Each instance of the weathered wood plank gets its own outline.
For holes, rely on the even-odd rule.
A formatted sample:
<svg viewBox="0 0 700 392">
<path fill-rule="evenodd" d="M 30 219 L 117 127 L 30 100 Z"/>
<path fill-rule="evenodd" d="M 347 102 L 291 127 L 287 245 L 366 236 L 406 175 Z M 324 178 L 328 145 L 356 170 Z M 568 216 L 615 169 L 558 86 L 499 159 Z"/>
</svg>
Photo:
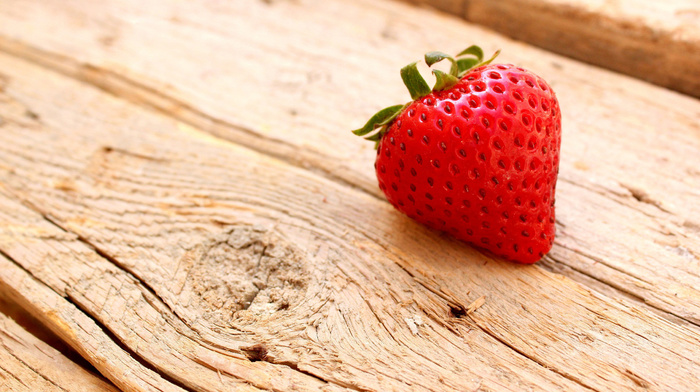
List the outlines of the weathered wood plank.
<svg viewBox="0 0 700 392">
<path fill-rule="evenodd" d="M 25 330 L 6 315 L 0 313 L 0 389 L 4 391 L 84 391 L 117 392 L 117 389 L 64 356 L 58 351 Z"/>
<path fill-rule="evenodd" d="M 700 178 L 698 170 L 700 106 L 695 100 L 529 48 L 450 18 L 390 2 L 325 2 L 311 6 L 305 2 L 246 3 L 184 3 L 144 6 L 139 1 L 85 5 L 76 0 L 56 2 L 24 2 L 0 9 L 0 48 L 95 85 L 128 100 L 153 107 L 208 132 L 360 188 L 382 199 L 372 172 L 373 150 L 347 133 L 375 109 L 407 98 L 395 71 L 422 52 L 439 47 L 461 49 L 463 37 L 478 37 L 488 48 L 504 48 L 504 61 L 521 64 L 543 75 L 557 90 L 562 109 L 564 129 L 558 203 L 558 238 L 551 256 L 543 265 L 598 288 L 640 300 L 675 319 L 700 325 Z"/>
<path fill-rule="evenodd" d="M 700 98 L 700 3 L 695 0 L 648 1 L 640 0 L 505 0 L 500 1 L 478 0 L 406 0 L 412 3 L 430 6 L 463 17 L 468 21 L 486 26 L 508 36 L 572 58 L 619 72 Z"/>
<path fill-rule="evenodd" d="M 247 373 L 245 365 L 288 371 L 281 379 L 323 379 L 329 386 L 374 390 L 471 390 L 479 386 L 487 390 L 533 389 L 544 390 L 633 390 L 647 386 L 661 390 L 692 390 L 698 382 L 700 334 L 645 312 L 600 296 L 569 280 L 543 270 L 490 259 L 467 246 L 427 230 L 396 214 L 388 204 L 362 191 L 208 135 L 177 120 L 142 109 L 77 82 L 6 56 L 0 56 L 0 64 L 7 81 L 0 111 L 5 123 L 0 138 L 0 180 L 5 193 L 0 249 L 58 294 L 70 288 L 70 298 L 153 366 L 177 375 L 187 387 L 213 390 L 217 369 L 234 379 L 256 380 L 263 375 Z M 483 295 L 487 302 L 466 317 L 457 317 Z M 120 293 L 135 295 L 124 300 L 110 294 L 110 286 Z M 52 227 L 46 218 L 68 231 Z M 187 366 L 172 366 L 177 359 Z M 156 321 L 171 314 L 166 323 Z M 269 384 L 264 389 L 281 389 Z M 167 351 L 160 344 L 171 343 Z"/>
<path fill-rule="evenodd" d="M 449 302 L 427 291 L 383 250 L 365 236 L 366 227 L 342 233 L 351 223 L 336 226 L 329 211 L 315 215 L 314 208 L 326 198 L 332 209 L 348 220 L 362 207 L 337 203 L 354 193 L 383 214 L 392 214 L 389 205 L 266 157 L 214 139 L 179 122 L 157 116 L 82 86 L 1 56 L 4 69 L 23 70 L 24 76 L 12 74 L 8 89 L 17 99 L 6 100 L 0 112 L 6 121 L 1 144 L 21 153 L 15 155 L 2 148 L 3 187 L 41 213 L 34 212 L 6 196 L 2 199 L 0 249 L 59 294 L 66 295 L 118 337 L 120 341 L 169 377 L 177 377 L 184 387 L 201 390 L 224 390 L 219 381 L 244 381 L 266 390 L 366 389 L 373 390 L 458 390 L 482 385 L 493 390 L 508 390 L 514 387 L 577 390 L 583 387 L 515 352 L 492 337 L 457 319 L 451 321 L 449 305 L 467 307 L 470 294 L 465 290 Z M 40 151 L 26 150 L 26 136 L 53 139 L 49 134 L 61 135 L 59 145 Z M 53 161 L 27 177 L 23 173 L 39 155 Z M 77 106 L 62 107 L 50 99 L 66 93 L 75 94 Z M 73 109 L 89 102 L 95 112 L 89 116 Z M 41 96 L 27 97 L 37 82 L 43 86 Z M 95 246 L 121 269 L 89 250 Z M 20 103 L 32 100 L 29 119 Z M 41 215 L 82 236 L 62 231 Z M 77 157 L 62 148 L 73 149 L 79 144 Z M 38 188 L 25 188 L 30 177 Z M 34 301 L 32 291 L 18 288 Z M 260 184 L 245 177 L 258 175 Z M 412 332 L 408 319 L 421 334 Z M 241 172 L 230 170 L 241 163 Z M 202 156 L 206 165 L 198 169 Z"/>
</svg>

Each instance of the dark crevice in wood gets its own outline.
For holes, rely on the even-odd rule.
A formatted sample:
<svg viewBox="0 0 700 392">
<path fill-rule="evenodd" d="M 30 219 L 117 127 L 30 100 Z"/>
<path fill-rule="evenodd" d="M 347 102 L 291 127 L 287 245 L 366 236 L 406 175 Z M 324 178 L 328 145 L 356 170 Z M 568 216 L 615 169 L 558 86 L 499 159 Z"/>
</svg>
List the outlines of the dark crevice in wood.
<svg viewBox="0 0 700 392">
<path fill-rule="evenodd" d="M 99 321 L 99 315 L 96 315 L 91 312 L 88 306 L 83 305 L 68 293 L 64 298 L 86 315 L 92 319 L 95 323 L 109 339 L 138 362 L 145 368 L 150 370 L 168 382 L 186 391 L 194 392 L 194 389 L 189 387 L 181 381 L 175 378 L 166 372 L 159 369 L 153 364 L 122 342 L 117 335 L 104 324 Z"/>
<path fill-rule="evenodd" d="M 639 202 L 650 205 L 657 208 L 662 212 L 671 214 L 671 212 L 663 207 L 661 202 L 652 198 L 647 192 L 642 189 L 631 186 L 623 183 L 618 184 L 627 190 L 628 190 L 633 198 Z"/>
<path fill-rule="evenodd" d="M 251 346 L 241 346 L 239 350 L 243 351 L 249 361 L 253 362 L 260 361 L 266 361 L 267 357 L 268 351 L 265 345 L 261 344 L 255 344 Z"/>
<path fill-rule="evenodd" d="M 57 335 L 42 323 L 18 303 L 8 296 L 4 292 L 0 291 L 0 312 L 6 315 L 26 331 L 42 342 L 55 349 L 65 357 L 102 380 L 109 383 L 109 381 L 102 376 L 97 369 Z M 0 248 L 0 254 L 11 261 L 11 258 Z"/>
<path fill-rule="evenodd" d="M 466 316 L 467 316 L 467 309 L 462 306 L 454 306 L 450 305 L 450 313 L 453 317 L 458 318 L 462 318 Z"/>
</svg>

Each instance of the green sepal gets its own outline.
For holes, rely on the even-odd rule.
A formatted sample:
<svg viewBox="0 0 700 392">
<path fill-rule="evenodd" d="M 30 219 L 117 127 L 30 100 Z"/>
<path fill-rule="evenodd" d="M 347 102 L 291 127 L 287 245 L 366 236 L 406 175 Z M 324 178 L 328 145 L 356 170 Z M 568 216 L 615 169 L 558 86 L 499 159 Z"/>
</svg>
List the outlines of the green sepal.
<svg viewBox="0 0 700 392">
<path fill-rule="evenodd" d="M 443 52 L 436 51 L 432 51 L 425 54 L 425 61 L 426 63 L 429 67 L 440 61 L 444 59 L 451 58 L 453 57 Z"/>
<path fill-rule="evenodd" d="M 487 65 L 491 63 L 500 53 L 500 49 L 499 48 L 492 56 L 492 57 L 485 61 L 484 61 L 478 65 L 480 66 Z"/>
<path fill-rule="evenodd" d="M 479 64 L 479 60 L 475 58 L 467 58 L 465 59 L 458 59 L 457 62 L 458 67 L 459 71 L 459 75 L 463 74 L 467 71 L 473 68 L 478 64 Z"/>
<path fill-rule="evenodd" d="M 355 135 L 359 136 L 363 136 L 371 132 L 377 128 L 385 125 L 399 114 L 405 105 L 395 105 L 383 109 L 378 112 L 370 118 L 368 122 L 361 128 L 352 131 Z"/>
<path fill-rule="evenodd" d="M 401 77 L 411 96 L 412 100 L 416 100 L 431 93 L 431 89 L 425 80 L 419 72 L 417 68 L 417 62 L 414 62 L 401 69 Z"/>
<path fill-rule="evenodd" d="M 457 84 L 464 75 L 472 69 L 489 64 L 499 55 L 500 50 L 496 51 L 492 57 L 485 61 L 483 59 L 483 50 L 476 45 L 472 45 L 453 57 L 438 51 L 430 52 L 425 54 L 425 62 L 430 67 L 441 60 L 448 59 L 451 63 L 449 74 L 439 70 L 431 70 L 436 78 L 436 83 L 432 90 L 417 69 L 417 62 L 413 62 L 401 69 L 401 76 L 410 94 L 413 101 L 428 95 L 433 91 L 439 91 L 447 89 Z M 374 131 L 378 132 L 364 138 L 375 142 L 375 149 L 377 148 L 389 125 L 411 102 L 404 105 L 396 105 L 385 108 L 376 113 L 362 128 L 352 131 L 355 135 L 364 136 Z"/>
<path fill-rule="evenodd" d="M 467 74 L 472 69 L 490 64 L 500 53 L 500 49 L 495 52 L 490 58 L 484 61 L 483 58 L 483 51 L 479 46 L 472 45 L 456 56 L 457 57 L 469 55 L 475 57 L 459 58 L 456 60 L 459 70 L 458 77 L 460 78 Z"/>
<path fill-rule="evenodd" d="M 473 45 L 472 45 L 458 54 L 456 57 L 459 57 L 467 55 L 472 55 L 478 59 L 477 63 L 478 63 L 482 62 L 484 54 L 483 55 L 483 51 L 479 46 Z"/>
<path fill-rule="evenodd" d="M 377 142 L 380 141 L 383 136 L 384 133 L 380 131 L 372 135 L 365 137 L 366 140 L 373 141 Z"/>
<path fill-rule="evenodd" d="M 439 70 L 432 70 L 432 71 L 436 78 L 436 82 L 434 88 L 433 86 L 433 91 L 441 91 L 449 88 L 453 86 L 459 82 L 459 80 L 457 77 Z"/>
<path fill-rule="evenodd" d="M 459 73 L 458 65 L 455 58 L 443 52 L 436 51 L 432 51 L 425 54 L 425 60 L 426 64 L 430 67 L 436 63 L 445 59 L 449 60 L 451 64 L 450 74 L 457 77 Z"/>
</svg>

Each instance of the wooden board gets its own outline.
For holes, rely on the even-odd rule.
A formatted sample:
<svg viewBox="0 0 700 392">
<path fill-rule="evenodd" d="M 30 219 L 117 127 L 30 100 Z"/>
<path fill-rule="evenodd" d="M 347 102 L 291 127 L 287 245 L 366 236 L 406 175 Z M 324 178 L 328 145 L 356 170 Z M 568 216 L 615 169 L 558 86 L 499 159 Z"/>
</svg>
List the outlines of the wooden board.
<svg viewBox="0 0 700 392">
<path fill-rule="evenodd" d="M 479 0 L 406 0 L 412 3 L 430 6 L 463 17 L 468 21 L 486 26 L 508 36 L 572 58 L 639 78 L 696 97 L 700 97 L 700 2 L 693 0 L 650 1 L 642 0 L 503 0 L 499 1 Z"/>
<path fill-rule="evenodd" d="M 398 390 L 624 389 L 691 390 L 697 384 L 699 327 L 697 161 L 700 109 L 698 101 L 514 43 L 454 19 L 389 2 L 297 2 L 158 5 L 27 1 L 0 8 L 0 70 L 2 82 L 0 156 L 2 282 L 32 311 L 121 388 L 130 389 L 264 390 L 315 389 Z M 483 256 L 470 247 L 423 228 L 400 216 L 379 195 L 371 169 L 373 150 L 347 132 L 376 108 L 406 99 L 395 70 L 426 50 L 439 46 L 452 51 L 464 45 L 454 38 L 472 35 L 506 51 L 505 60 L 529 67 L 549 80 L 558 93 L 565 121 L 558 203 L 559 236 L 553 252 L 539 267 L 517 266 Z M 82 336 L 76 319 L 99 327 Z M 112 343 L 110 351 L 95 351 L 94 339 Z M 111 352 L 134 360 L 104 361 Z M 140 376 L 125 380 L 124 368 Z M 617 87 L 602 95 L 600 85 Z M 436 25 L 453 33 L 437 35 Z M 119 33 L 104 40 L 109 28 Z"/>
</svg>

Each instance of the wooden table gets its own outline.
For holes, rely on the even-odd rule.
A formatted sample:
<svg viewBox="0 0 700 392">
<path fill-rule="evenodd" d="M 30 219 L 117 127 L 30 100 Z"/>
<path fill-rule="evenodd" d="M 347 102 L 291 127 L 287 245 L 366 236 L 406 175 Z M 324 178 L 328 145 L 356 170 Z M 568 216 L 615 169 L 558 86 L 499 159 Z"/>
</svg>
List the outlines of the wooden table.
<svg viewBox="0 0 700 392">
<path fill-rule="evenodd" d="M 609 391 L 614 390 L 695 391 L 700 383 L 700 104 L 698 99 L 512 40 L 448 14 L 389 0 L 169 1 L 6 0 L 0 3 L 0 299 L 0 390 L 253 391 Z M 489 52 L 502 48 L 500 61 L 521 65 L 546 78 L 557 92 L 563 115 L 563 137 L 557 199 L 557 237 L 553 251 L 535 266 L 517 265 L 482 254 L 468 245 L 421 226 L 396 212 L 382 197 L 372 170 L 374 149 L 350 133 L 379 108 L 408 100 L 397 70 L 433 48 L 453 53 L 476 41 Z"/>
</svg>

